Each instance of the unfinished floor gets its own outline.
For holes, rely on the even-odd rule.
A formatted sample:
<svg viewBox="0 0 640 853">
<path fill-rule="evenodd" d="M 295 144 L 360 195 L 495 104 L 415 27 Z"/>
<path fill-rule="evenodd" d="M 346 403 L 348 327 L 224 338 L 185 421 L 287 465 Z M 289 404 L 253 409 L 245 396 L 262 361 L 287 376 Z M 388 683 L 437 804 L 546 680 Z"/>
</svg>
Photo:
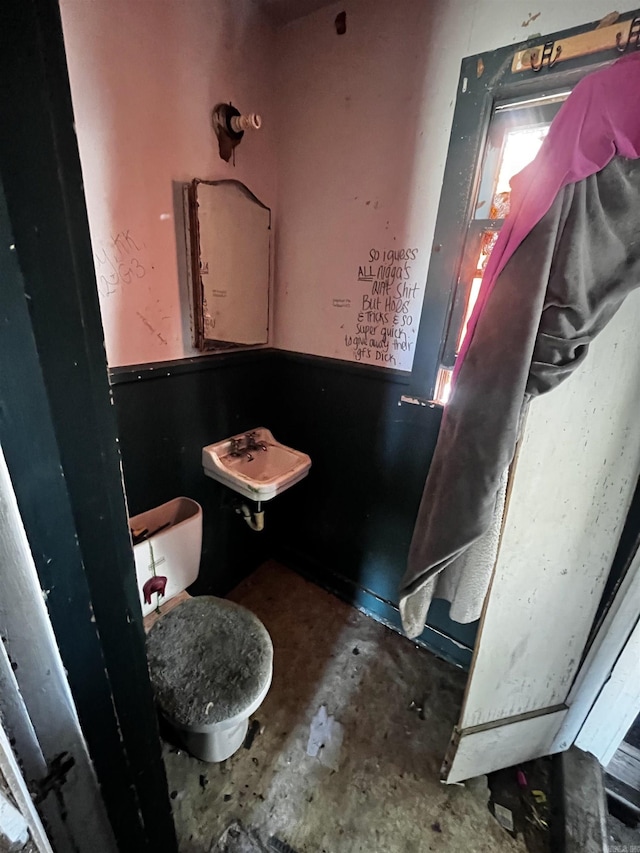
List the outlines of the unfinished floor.
<svg viewBox="0 0 640 853">
<path fill-rule="evenodd" d="M 181 853 L 209 853 L 213 851 L 293 850 L 297 853 L 426 853 L 430 851 L 477 853 L 515 853 L 526 849 L 521 838 L 514 840 L 500 827 L 487 808 L 489 792 L 484 778 L 464 787 L 443 785 L 439 780 L 439 768 L 460 709 L 466 675 L 280 565 L 269 562 L 236 588 L 230 597 L 255 612 L 268 629 L 274 644 L 274 675 L 271 690 L 256 716 L 262 726 L 249 749 L 243 748 L 223 764 L 205 764 L 166 743 L 164 753 Z M 219 844 L 219 839 L 231 824 L 244 826 L 242 837 Z"/>
</svg>

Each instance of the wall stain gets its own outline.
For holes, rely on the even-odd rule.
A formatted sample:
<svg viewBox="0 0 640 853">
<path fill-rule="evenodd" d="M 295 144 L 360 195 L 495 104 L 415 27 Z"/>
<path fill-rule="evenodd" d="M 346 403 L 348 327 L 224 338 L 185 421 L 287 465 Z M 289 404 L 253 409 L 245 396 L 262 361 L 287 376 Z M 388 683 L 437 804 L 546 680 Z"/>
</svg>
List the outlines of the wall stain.
<svg viewBox="0 0 640 853">
<path fill-rule="evenodd" d="M 525 28 L 529 26 L 529 25 L 540 17 L 541 13 L 541 12 L 534 13 L 536 14 L 529 13 L 529 18 L 525 21 L 522 22 L 521 27 Z"/>
</svg>

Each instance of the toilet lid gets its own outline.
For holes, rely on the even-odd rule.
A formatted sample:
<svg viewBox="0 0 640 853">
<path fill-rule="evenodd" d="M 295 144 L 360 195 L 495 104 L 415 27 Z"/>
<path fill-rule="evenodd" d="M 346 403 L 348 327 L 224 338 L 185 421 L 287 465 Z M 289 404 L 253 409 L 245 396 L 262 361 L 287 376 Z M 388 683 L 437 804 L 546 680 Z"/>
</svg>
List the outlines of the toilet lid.
<svg viewBox="0 0 640 853">
<path fill-rule="evenodd" d="M 210 596 L 198 596 L 187 600 L 160 618 L 147 634 L 147 652 L 151 678 L 158 703 L 165 714 L 179 726 L 190 727 L 222 722 L 243 712 L 267 689 L 272 673 L 273 648 L 269 634 L 258 618 L 247 609 L 233 602 Z"/>
</svg>

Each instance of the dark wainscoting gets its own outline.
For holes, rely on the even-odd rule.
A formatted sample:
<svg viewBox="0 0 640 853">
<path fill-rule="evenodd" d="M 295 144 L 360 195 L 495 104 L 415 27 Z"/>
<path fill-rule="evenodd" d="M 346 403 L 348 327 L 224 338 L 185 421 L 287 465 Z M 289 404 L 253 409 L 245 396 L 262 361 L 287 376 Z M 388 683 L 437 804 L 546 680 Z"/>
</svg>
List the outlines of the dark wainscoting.
<svg viewBox="0 0 640 853">
<path fill-rule="evenodd" d="M 400 625 L 396 602 L 417 509 L 439 429 L 441 410 L 398 403 L 409 383 L 406 373 L 342 361 L 270 350 L 256 350 L 111 371 L 120 435 L 126 487 L 131 515 L 183 494 L 200 501 L 205 515 L 202 572 L 194 592 L 223 594 L 267 557 L 275 557 L 397 630 Z M 206 444 L 257 426 L 268 426 L 280 441 L 310 453 L 313 463 L 309 477 L 265 506 L 265 532 L 256 534 L 232 510 L 233 494 L 201 473 L 200 449 Z M 436 600 L 429 613 L 428 626 L 419 642 L 459 666 L 468 667 L 478 623 L 463 626 L 448 619 L 448 603 Z"/>
<path fill-rule="evenodd" d="M 263 424 L 271 410 L 272 364 L 269 351 L 256 350 L 115 370 L 110 373 L 119 429 L 126 492 L 130 517 L 178 496 L 187 496 L 199 502 L 203 509 L 203 543 L 200 575 L 192 590 L 195 594 L 223 595 L 272 554 L 269 529 L 259 534 L 249 529 L 233 511 L 234 493 L 203 474 L 201 456 L 203 446 Z"/>
<path fill-rule="evenodd" d="M 404 570 L 415 518 L 440 425 L 441 409 L 399 403 L 408 386 L 408 373 L 329 359 L 281 352 L 275 354 L 277 380 L 271 426 L 278 439 L 310 454 L 313 466 L 307 479 L 275 500 L 267 521 L 280 559 L 396 629 L 400 627 L 396 593 Z M 478 623 L 463 626 L 448 619 L 448 603 L 436 599 L 430 610 L 427 628 L 419 641 L 439 655 L 465 668 L 469 666 Z"/>
</svg>

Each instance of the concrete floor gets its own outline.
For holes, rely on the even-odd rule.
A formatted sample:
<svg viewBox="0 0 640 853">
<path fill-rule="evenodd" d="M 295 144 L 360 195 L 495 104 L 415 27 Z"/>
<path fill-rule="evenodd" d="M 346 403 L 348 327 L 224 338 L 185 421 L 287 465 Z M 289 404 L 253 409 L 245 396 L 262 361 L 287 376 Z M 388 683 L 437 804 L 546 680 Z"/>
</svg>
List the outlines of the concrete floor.
<svg viewBox="0 0 640 853">
<path fill-rule="evenodd" d="M 460 709 L 466 675 L 276 563 L 265 564 L 229 596 L 256 612 L 271 634 L 275 651 L 273 684 L 267 698 L 255 716 L 262 728 L 249 749 L 243 748 L 223 764 L 205 764 L 165 743 L 164 753 L 181 853 L 211 853 L 215 851 L 294 851 L 298 853 L 424 853 L 431 851 L 478 853 L 521 853 L 526 850 L 521 838 L 514 840 L 499 826 L 487 807 L 489 792 L 484 777 L 465 786 L 444 786 L 439 780 L 439 768 Z M 316 730 L 315 747 L 309 750 L 313 718 Z M 219 843 L 224 831 L 233 824 L 232 831 Z"/>
</svg>

